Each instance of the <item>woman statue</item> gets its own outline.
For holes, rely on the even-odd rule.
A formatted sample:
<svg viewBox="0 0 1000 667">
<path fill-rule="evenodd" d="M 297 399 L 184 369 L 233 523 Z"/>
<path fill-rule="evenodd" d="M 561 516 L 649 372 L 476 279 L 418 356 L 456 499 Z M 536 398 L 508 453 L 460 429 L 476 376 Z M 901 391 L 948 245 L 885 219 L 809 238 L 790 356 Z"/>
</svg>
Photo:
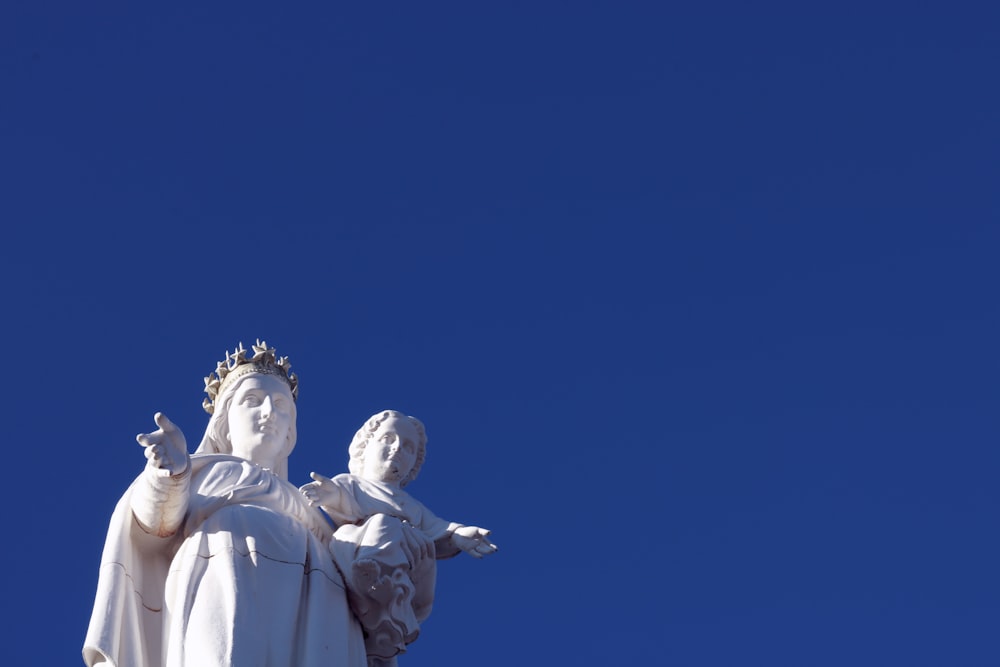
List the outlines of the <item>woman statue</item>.
<svg viewBox="0 0 1000 667">
<path fill-rule="evenodd" d="M 242 345 L 206 379 L 206 410 L 212 415 L 199 448 L 189 456 L 183 433 L 160 412 L 154 417 L 158 430 L 136 437 L 145 450 L 147 465 L 118 504 L 112 518 L 103 555 L 96 600 L 83 651 L 87 666 L 128 667 L 366 667 L 364 632 L 350 611 L 342 578 L 327 547 L 333 531 L 322 516 L 287 478 L 287 459 L 295 444 L 297 380 L 285 358 L 276 358 L 274 349 L 259 341 L 249 355 Z"/>
</svg>

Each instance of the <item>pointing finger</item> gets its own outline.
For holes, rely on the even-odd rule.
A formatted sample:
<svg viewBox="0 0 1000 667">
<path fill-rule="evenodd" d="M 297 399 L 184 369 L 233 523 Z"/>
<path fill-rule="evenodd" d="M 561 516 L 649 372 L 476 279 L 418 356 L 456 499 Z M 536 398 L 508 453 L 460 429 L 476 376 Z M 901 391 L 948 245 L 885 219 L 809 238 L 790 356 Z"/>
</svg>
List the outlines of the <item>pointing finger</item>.
<svg viewBox="0 0 1000 667">
<path fill-rule="evenodd" d="M 320 483 L 332 482 L 332 480 L 326 477 L 315 472 L 311 472 L 310 477 L 317 482 Z"/>
</svg>

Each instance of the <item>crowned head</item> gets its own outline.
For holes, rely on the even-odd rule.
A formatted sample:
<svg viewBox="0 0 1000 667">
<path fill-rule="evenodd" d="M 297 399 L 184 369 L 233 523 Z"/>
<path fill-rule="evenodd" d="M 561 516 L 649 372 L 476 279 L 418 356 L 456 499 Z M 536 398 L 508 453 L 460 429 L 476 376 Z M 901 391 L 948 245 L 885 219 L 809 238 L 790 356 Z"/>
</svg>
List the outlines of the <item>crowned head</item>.
<svg viewBox="0 0 1000 667">
<path fill-rule="evenodd" d="M 214 373 L 205 378 L 205 390 L 208 396 L 203 403 L 204 409 L 212 415 L 201 444 L 195 453 L 211 453 L 235 455 L 272 469 L 280 478 L 287 479 L 287 459 L 296 442 L 296 402 L 298 391 L 297 377 L 289 372 L 290 366 L 286 357 L 277 357 L 273 349 L 259 339 L 249 355 L 241 344 L 220 363 Z"/>
<path fill-rule="evenodd" d="M 255 373 L 277 376 L 288 384 L 293 400 L 297 400 L 298 392 L 298 379 L 294 373 L 290 373 L 291 365 L 286 357 L 277 357 L 275 348 L 268 347 L 266 343 L 258 339 L 255 345 L 251 345 L 251 353 L 247 352 L 242 343 L 231 354 L 227 351 L 223 360 L 218 362 L 216 370 L 205 377 L 205 391 L 208 396 L 203 401 L 203 408 L 210 414 L 214 413 L 216 400 L 224 395 L 239 379 L 248 374 Z"/>
</svg>

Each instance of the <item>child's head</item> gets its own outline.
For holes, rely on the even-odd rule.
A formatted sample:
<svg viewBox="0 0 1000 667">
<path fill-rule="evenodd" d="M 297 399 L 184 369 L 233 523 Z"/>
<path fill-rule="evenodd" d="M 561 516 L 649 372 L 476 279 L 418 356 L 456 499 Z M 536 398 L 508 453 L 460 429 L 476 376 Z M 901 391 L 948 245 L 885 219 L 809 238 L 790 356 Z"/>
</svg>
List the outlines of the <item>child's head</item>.
<svg viewBox="0 0 1000 667">
<path fill-rule="evenodd" d="M 357 431 L 349 448 L 349 469 L 351 473 L 363 477 L 372 477 L 373 466 L 377 466 L 378 462 L 371 460 L 367 469 L 365 464 L 367 447 L 375 438 L 373 450 L 378 449 L 381 455 L 385 455 L 387 449 L 401 448 L 398 457 L 406 462 L 413 461 L 409 471 L 400 471 L 401 477 L 398 481 L 400 488 L 415 479 L 424 461 L 426 453 L 426 436 L 423 424 L 417 419 L 393 410 L 385 410 L 374 415 Z M 405 431 L 412 431 L 413 438 L 406 437 Z"/>
</svg>

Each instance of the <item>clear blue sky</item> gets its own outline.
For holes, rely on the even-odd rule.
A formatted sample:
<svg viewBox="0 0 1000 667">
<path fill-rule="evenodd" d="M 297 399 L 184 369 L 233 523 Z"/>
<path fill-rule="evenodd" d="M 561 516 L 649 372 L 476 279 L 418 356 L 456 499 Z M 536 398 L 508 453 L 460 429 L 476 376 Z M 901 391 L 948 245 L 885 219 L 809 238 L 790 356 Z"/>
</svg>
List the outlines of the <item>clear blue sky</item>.
<svg viewBox="0 0 1000 667">
<path fill-rule="evenodd" d="M 349 438 L 367 416 L 388 407 L 418 416 L 427 424 L 430 453 L 412 493 L 445 518 L 491 527 L 501 552 L 482 563 L 463 556 L 440 564 L 437 608 L 400 667 L 453 665 L 900 666 L 1000 665 L 998 362 L 1000 71 L 999 13 L 991 3 L 501 3 L 166 3 L 9 2 L 0 12 L 0 276 L 4 281 L 5 421 L 11 428 L 5 549 L 6 663 L 79 665 L 106 525 L 115 502 L 145 462 L 134 438 L 161 409 L 197 444 L 205 427 L 201 380 L 232 345 L 262 337 L 289 357 L 301 380 L 298 447 L 291 459 L 292 481 L 345 471 Z"/>
</svg>

